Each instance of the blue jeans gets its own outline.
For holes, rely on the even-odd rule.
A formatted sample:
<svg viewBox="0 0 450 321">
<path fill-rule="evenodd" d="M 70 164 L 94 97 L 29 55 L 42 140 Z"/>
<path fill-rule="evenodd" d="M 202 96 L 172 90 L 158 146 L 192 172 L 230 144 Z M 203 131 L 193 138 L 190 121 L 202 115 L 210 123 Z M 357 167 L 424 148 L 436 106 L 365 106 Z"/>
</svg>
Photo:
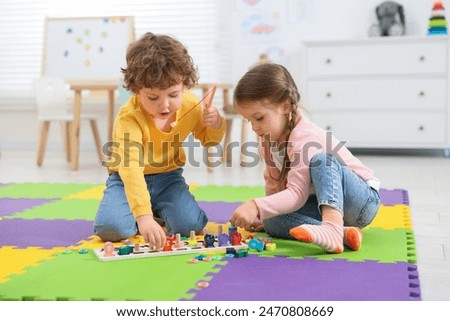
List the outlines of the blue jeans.
<svg viewBox="0 0 450 321">
<path fill-rule="evenodd" d="M 372 222 L 380 206 L 380 200 L 379 193 L 373 189 L 362 179 L 354 172 L 347 167 L 341 164 L 333 155 L 325 153 L 319 153 L 312 157 L 310 165 L 310 172 L 311 178 L 315 191 L 315 195 L 310 195 L 304 206 L 292 213 L 278 216 L 263 220 L 265 231 L 273 236 L 288 239 L 294 239 L 288 232 L 292 228 L 304 224 L 320 225 L 322 220 L 320 206 L 325 205 L 332 207 L 343 213 L 344 226 L 353 226 L 363 228 Z"/>
<path fill-rule="evenodd" d="M 200 207 L 190 192 L 183 176 L 182 177 L 183 169 L 179 169 L 164 173 L 148 175 L 144 175 L 147 186 L 147 189 L 151 196 L 151 206 L 155 219 L 163 221 L 170 234 L 180 233 L 183 236 L 189 236 L 190 231 L 200 232 L 204 228 L 208 221 L 204 211 Z M 94 233 L 98 235 L 103 241 L 117 241 L 122 240 L 134 235 L 138 232 L 137 224 L 128 204 L 124 189 L 124 185 L 118 173 L 111 173 L 107 180 L 104 194 L 98 209 L 94 225 Z"/>
</svg>

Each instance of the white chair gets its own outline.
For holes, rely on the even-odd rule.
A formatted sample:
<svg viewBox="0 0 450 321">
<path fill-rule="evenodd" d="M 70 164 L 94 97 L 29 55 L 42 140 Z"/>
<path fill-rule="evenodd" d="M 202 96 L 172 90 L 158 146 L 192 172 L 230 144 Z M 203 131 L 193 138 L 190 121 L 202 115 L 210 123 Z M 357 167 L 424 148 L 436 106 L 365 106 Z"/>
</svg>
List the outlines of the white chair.
<svg viewBox="0 0 450 321">
<path fill-rule="evenodd" d="M 38 114 L 38 120 L 40 123 L 39 141 L 37 159 L 37 165 L 41 166 L 43 162 L 47 141 L 50 124 L 51 120 L 60 122 L 61 126 L 64 148 L 66 153 L 66 157 L 69 162 L 71 158 L 70 151 L 71 126 L 73 119 L 73 114 L 66 98 L 66 84 L 63 79 L 48 77 L 44 77 L 34 81 L 34 86 L 36 102 Z M 97 115 L 81 113 L 81 120 L 89 120 L 92 130 L 99 160 L 102 162 L 103 158 L 100 138 L 97 125 Z"/>
</svg>

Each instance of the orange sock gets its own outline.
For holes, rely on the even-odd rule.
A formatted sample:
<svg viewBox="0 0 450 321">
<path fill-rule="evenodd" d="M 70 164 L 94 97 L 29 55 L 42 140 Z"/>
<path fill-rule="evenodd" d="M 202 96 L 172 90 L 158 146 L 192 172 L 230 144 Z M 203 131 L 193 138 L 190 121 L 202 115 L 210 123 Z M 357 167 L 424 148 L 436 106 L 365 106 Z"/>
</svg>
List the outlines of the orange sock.
<svg viewBox="0 0 450 321">
<path fill-rule="evenodd" d="M 352 250 L 357 251 L 361 248 L 363 235 L 361 229 L 357 227 L 344 227 L 344 237 L 343 242 L 345 246 L 346 246 Z"/>
<path fill-rule="evenodd" d="M 322 222 L 322 225 L 312 225 L 306 224 L 293 228 L 289 231 L 291 236 L 301 241 L 315 244 L 323 248 L 326 252 L 338 254 L 343 252 L 344 247 L 343 242 L 344 234 L 343 230 L 343 226 L 330 222 Z"/>
</svg>

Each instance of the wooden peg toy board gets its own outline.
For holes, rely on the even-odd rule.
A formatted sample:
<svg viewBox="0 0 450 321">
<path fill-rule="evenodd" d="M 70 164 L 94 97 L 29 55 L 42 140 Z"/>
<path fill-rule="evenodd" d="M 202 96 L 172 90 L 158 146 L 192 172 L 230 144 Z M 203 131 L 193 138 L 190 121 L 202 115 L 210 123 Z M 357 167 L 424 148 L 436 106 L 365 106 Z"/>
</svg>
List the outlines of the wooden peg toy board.
<svg viewBox="0 0 450 321">
<path fill-rule="evenodd" d="M 130 259 L 134 259 L 167 256 L 180 255 L 193 254 L 203 252 L 203 253 L 214 252 L 225 252 L 227 248 L 234 248 L 235 250 L 248 249 L 248 245 L 242 242 L 241 245 L 233 245 L 223 246 L 219 247 L 217 241 L 214 243 L 214 247 L 204 247 L 203 242 L 199 241 L 197 246 L 190 246 L 184 242 L 184 246 L 179 248 L 174 248 L 170 251 L 158 251 L 150 250 L 149 245 L 145 244 L 140 246 L 139 252 L 135 253 L 134 249 L 130 254 L 120 255 L 118 253 L 121 246 L 115 247 L 114 251 L 113 256 L 105 257 L 103 248 L 94 249 L 94 252 L 100 261 L 110 261 Z M 129 245 L 131 247 L 135 246 Z"/>
</svg>

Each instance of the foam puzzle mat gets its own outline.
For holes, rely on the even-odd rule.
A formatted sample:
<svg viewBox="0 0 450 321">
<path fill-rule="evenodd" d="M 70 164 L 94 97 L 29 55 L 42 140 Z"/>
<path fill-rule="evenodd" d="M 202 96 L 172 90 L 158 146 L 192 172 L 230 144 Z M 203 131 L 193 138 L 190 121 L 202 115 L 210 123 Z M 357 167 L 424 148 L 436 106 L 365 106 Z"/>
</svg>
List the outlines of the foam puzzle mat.
<svg viewBox="0 0 450 321">
<path fill-rule="evenodd" d="M 0 184 L 0 300 L 90 300 L 203 301 L 252 300 L 281 301 L 350 300 L 355 301 L 378 300 L 391 300 L 398 301 L 421 300 L 419 273 L 416 263 L 415 239 L 410 216 L 408 192 L 401 189 L 380 191 L 382 205 L 374 221 L 363 230 L 364 236 L 362 249 L 356 253 L 347 249 L 341 254 L 325 254 L 322 249 L 313 245 L 289 240 L 273 239 L 277 247 L 275 251 L 250 251 L 246 258 L 228 258 L 223 254 L 214 260 L 189 264 L 188 260 L 198 255 L 191 254 L 105 262 L 98 260 L 92 249 L 103 247 L 103 242 L 93 234 L 93 220 L 104 189 L 103 185 L 87 184 Z M 209 218 L 208 229 L 213 234 L 217 232 L 218 224 L 227 224 L 232 211 L 241 203 L 264 194 L 264 187 L 190 185 L 190 189 Z M 201 281 L 209 281 L 209 287 L 200 289 L 197 285 Z M 252 234 L 256 237 L 269 237 L 264 233 Z M 79 254 L 80 249 L 87 250 L 85 254 Z M 245 237 L 249 233 L 239 230 Z M 137 235 L 134 240 L 141 241 Z"/>
</svg>

